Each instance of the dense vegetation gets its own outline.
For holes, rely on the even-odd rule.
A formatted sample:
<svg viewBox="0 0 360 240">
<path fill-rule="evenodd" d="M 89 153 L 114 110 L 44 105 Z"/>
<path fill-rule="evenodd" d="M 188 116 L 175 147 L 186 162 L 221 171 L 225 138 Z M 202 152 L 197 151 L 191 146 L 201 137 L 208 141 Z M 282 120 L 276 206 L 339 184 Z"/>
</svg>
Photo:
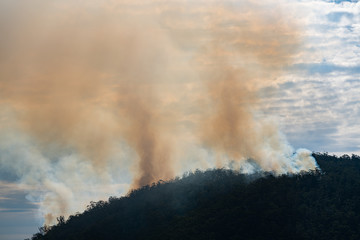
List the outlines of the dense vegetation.
<svg viewBox="0 0 360 240">
<path fill-rule="evenodd" d="M 220 169 L 203 172 L 198 171 L 168 182 L 161 182 L 132 191 L 127 196 L 119 198 L 112 197 L 107 201 L 92 202 L 84 213 L 73 216 L 66 220 L 62 217 L 58 217 L 58 224 L 50 228 L 46 227 L 40 228 L 40 232 L 33 236 L 32 240 L 48 239 L 77 240 L 88 239 L 194 239 L 302 239 L 360 239 L 360 157 L 356 155 L 337 157 L 326 154 L 313 154 L 322 171 L 275 177 L 269 173 L 253 175 L 244 175 L 228 170 Z"/>
</svg>

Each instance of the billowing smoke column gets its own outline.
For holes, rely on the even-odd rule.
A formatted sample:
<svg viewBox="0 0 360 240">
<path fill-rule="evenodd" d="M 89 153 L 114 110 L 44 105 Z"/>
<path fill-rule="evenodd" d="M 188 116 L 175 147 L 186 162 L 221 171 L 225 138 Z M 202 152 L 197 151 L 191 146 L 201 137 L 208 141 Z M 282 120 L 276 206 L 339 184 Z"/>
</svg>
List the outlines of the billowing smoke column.
<svg viewBox="0 0 360 240">
<path fill-rule="evenodd" d="M 0 1 L 0 147 L 0 165 L 20 177 L 18 182 L 30 188 L 29 200 L 38 202 L 46 223 L 51 225 L 58 215 L 68 215 L 84 209 L 90 201 L 126 192 L 130 187 L 137 187 L 162 179 L 168 179 L 188 169 L 230 165 L 249 172 L 249 161 L 260 170 L 272 171 L 277 174 L 313 169 L 317 166 L 309 151 L 301 149 L 295 153 L 275 124 L 262 115 L 259 88 L 276 83 L 284 67 L 290 64 L 298 46 L 300 33 L 292 21 L 281 15 L 280 6 L 270 2 L 194 1 L 90 1 L 49 1 L 32 0 L 24 2 Z"/>
<path fill-rule="evenodd" d="M 256 93 L 260 87 L 275 81 L 284 67 L 291 64 L 292 58 L 299 45 L 299 34 L 295 24 L 274 16 L 275 12 L 269 12 L 269 8 L 253 4 L 242 6 L 242 10 L 227 8 L 219 8 L 212 20 L 209 42 L 204 55 L 209 65 L 204 71 L 205 84 L 208 90 L 207 97 L 210 101 L 201 130 L 201 137 L 205 145 L 214 150 L 217 155 L 218 165 L 223 166 L 229 159 L 241 165 L 252 158 L 261 169 L 278 173 L 296 172 L 314 167 L 314 160 L 310 156 L 297 162 L 292 149 L 278 130 L 276 124 L 265 119 L 255 111 L 260 108 L 260 100 Z"/>
</svg>

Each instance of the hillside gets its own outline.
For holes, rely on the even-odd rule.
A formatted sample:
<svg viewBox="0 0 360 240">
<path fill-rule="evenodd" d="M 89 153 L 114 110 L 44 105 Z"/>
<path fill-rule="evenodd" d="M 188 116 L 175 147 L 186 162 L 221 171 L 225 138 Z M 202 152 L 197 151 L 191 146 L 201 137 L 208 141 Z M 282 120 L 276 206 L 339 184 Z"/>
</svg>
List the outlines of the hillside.
<svg viewBox="0 0 360 240">
<path fill-rule="evenodd" d="M 360 157 L 356 155 L 337 157 L 326 154 L 313 154 L 322 170 L 296 175 L 286 175 L 275 177 L 269 173 L 250 175 L 244 175 L 233 171 L 221 169 L 190 173 L 168 182 L 161 182 L 132 191 L 126 196 L 118 198 L 112 197 L 107 201 L 92 202 L 84 213 L 75 215 L 66 220 L 62 217 L 58 217 L 58 224 L 50 228 L 44 226 L 31 240 L 49 239 L 76 240 L 88 239 L 175 239 L 283 239 L 360 239 Z"/>
</svg>

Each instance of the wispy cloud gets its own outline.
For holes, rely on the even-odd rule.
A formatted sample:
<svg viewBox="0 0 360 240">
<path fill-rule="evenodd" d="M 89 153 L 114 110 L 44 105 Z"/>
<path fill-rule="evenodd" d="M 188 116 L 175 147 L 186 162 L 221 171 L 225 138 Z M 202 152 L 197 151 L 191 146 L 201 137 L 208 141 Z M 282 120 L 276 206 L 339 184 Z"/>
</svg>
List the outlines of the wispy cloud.
<svg viewBox="0 0 360 240">
<path fill-rule="evenodd" d="M 344 74 L 348 75 L 346 76 L 360 75 L 360 65 L 350 66 L 346 66 L 338 65 L 331 63 L 324 62 L 320 63 L 301 63 L 293 65 L 291 68 L 292 71 L 302 71 L 309 75 L 313 75 L 317 74 L 321 75 L 330 74 L 334 73 L 339 75 Z"/>
<path fill-rule="evenodd" d="M 37 213 L 37 208 L 0 208 L 0 212 L 15 213 L 31 213 L 35 215 L 36 211 Z"/>
<path fill-rule="evenodd" d="M 360 152 L 360 138 L 359 111 L 360 107 L 359 103 L 360 57 L 360 1 L 320 1 L 299 1 L 295 3 L 298 11 L 293 13 L 299 17 L 304 24 L 305 34 L 303 38 L 304 42 L 303 47 L 296 58 L 295 63 L 288 68 L 288 73 L 283 79 L 283 83 L 265 89 L 261 92 L 266 98 L 265 108 L 268 113 L 278 117 L 290 141 L 297 146 L 302 145 L 316 151 L 341 152 Z"/>
<path fill-rule="evenodd" d="M 14 198 L 10 198 L 5 196 L 0 196 L 0 201 L 9 200 L 13 199 Z M 6 194 L 6 193 L 5 192 L 5 194 Z"/>
</svg>

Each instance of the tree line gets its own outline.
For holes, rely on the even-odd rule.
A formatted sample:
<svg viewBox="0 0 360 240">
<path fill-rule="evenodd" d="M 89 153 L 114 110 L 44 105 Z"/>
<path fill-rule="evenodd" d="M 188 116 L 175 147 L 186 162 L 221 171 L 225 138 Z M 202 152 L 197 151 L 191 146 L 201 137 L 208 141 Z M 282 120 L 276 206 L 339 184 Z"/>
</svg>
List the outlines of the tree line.
<svg viewBox="0 0 360 240">
<path fill-rule="evenodd" d="M 180 239 L 250 239 L 254 240 L 267 239 L 360 239 L 360 157 L 356 155 L 344 155 L 339 157 L 323 153 L 312 153 L 321 168 L 314 171 L 276 176 L 271 173 L 242 174 L 236 171 L 225 169 L 218 169 L 189 172 L 182 176 L 166 182 L 162 181 L 133 190 L 123 197 L 111 197 L 106 201 L 91 202 L 83 213 L 70 216 L 67 220 L 60 216 L 56 225 L 50 227 L 46 226 L 40 228 L 38 233 L 34 234 L 31 240 L 73 239 L 79 240 L 100 239 Z"/>
</svg>

